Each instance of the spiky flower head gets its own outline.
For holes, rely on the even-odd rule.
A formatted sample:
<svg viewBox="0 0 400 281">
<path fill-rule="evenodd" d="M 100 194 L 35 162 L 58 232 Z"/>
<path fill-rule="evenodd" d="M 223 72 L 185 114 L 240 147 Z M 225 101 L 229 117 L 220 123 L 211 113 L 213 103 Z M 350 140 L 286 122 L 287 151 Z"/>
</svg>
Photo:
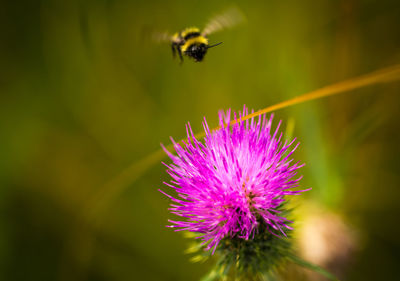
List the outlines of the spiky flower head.
<svg viewBox="0 0 400 281">
<path fill-rule="evenodd" d="M 187 131 L 187 139 L 182 144 L 172 141 L 176 152 L 176 156 L 164 149 L 174 163 L 167 165 L 168 171 L 172 178 L 171 183 L 164 183 L 178 192 L 175 197 L 161 191 L 172 200 L 170 211 L 183 219 L 179 220 L 169 220 L 171 227 L 177 230 L 185 230 L 197 233 L 207 250 L 213 248 L 213 253 L 221 240 L 227 237 L 248 240 L 253 238 L 260 230 L 269 232 L 275 235 L 286 235 L 284 230 L 293 229 L 289 226 L 290 222 L 281 212 L 280 207 L 285 201 L 285 195 L 294 195 L 306 190 L 292 190 L 297 187 L 301 177 L 296 177 L 297 170 L 304 165 L 292 161 L 291 156 L 297 147 L 298 143 L 293 147 L 295 139 L 290 142 L 282 140 L 282 133 L 278 133 L 281 121 L 273 132 L 272 125 L 273 114 L 268 118 L 264 115 L 243 121 L 242 118 L 249 113 L 245 105 L 242 112 L 234 113 L 232 120 L 230 110 L 219 113 L 219 129 L 211 131 L 205 119 L 203 125 L 206 135 L 203 143 L 195 138 L 189 123 L 186 127 Z"/>
</svg>

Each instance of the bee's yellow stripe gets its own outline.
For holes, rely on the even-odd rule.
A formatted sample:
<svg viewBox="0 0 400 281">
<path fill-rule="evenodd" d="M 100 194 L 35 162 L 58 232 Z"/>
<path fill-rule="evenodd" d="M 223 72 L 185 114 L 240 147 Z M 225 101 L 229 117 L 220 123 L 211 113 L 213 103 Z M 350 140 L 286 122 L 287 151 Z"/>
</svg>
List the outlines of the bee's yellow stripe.
<svg viewBox="0 0 400 281">
<path fill-rule="evenodd" d="M 190 27 L 185 29 L 181 32 L 181 36 L 184 37 L 188 34 L 191 33 L 200 33 L 200 29 L 195 27 Z"/>
<path fill-rule="evenodd" d="M 182 52 L 185 52 L 189 46 L 193 45 L 194 44 L 203 44 L 208 45 L 208 39 L 203 36 L 197 36 L 199 37 L 195 37 L 188 40 L 183 44 L 181 48 Z"/>
</svg>

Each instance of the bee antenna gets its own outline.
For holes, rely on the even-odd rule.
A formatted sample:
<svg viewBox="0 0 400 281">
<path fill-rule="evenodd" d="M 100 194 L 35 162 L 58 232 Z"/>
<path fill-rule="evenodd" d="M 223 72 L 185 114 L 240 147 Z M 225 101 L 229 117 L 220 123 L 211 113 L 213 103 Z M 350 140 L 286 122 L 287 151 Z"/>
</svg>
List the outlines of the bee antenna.
<svg viewBox="0 0 400 281">
<path fill-rule="evenodd" d="M 217 46 L 223 43 L 224 42 L 220 42 L 218 43 L 207 47 L 207 49 Z"/>
</svg>

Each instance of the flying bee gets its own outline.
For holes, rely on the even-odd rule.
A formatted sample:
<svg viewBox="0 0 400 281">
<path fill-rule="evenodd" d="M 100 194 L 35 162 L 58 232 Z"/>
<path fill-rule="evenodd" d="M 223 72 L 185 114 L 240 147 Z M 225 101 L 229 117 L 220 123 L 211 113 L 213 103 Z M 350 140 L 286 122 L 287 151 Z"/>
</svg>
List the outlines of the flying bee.
<svg viewBox="0 0 400 281">
<path fill-rule="evenodd" d="M 232 27 L 244 20 L 243 14 L 236 8 L 234 7 L 227 10 L 221 14 L 211 19 L 201 32 L 199 28 L 193 27 L 187 28 L 171 36 L 167 33 L 159 34 L 160 33 L 154 34 L 154 39 L 159 42 L 170 42 L 173 56 L 176 57 L 176 53 L 178 53 L 181 62 L 183 62 L 183 55 L 193 59 L 197 62 L 202 61 L 208 49 L 220 45 L 222 42 L 211 45 L 209 44 L 208 35 L 224 29 Z"/>
<path fill-rule="evenodd" d="M 208 49 L 217 46 L 223 42 L 220 42 L 210 46 L 208 40 L 205 33 L 201 33 L 199 29 L 195 27 L 190 27 L 192 28 L 187 28 L 180 32 L 173 35 L 171 45 L 173 56 L 174 57 L 176 56 L 176 52 L 178 53 L 181 61 L 183 61 L 183 57 L 182 54 L 194 59 L 197 63 L 198 62 L 202 61 Z"/>
</svg>

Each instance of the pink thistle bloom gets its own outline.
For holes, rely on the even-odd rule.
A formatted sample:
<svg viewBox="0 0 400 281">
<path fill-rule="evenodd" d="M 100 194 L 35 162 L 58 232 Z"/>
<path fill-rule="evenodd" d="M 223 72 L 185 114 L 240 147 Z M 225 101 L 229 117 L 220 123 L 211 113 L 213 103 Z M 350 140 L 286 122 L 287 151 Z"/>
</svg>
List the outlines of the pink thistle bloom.
<svg viewBox="0 0 400 281">
<path fill-rule="evenodd" d="M 169 183 L 163 183 L 177 191 L 176 198 L 160 190 L 164 194 L 172 200 L 170 212 L 182 218 L 182 220 L 169 220 L 170 226 L 178 231 L 184 230 L 199 233 L 199 237 L 207 245 L 206 250 L 213 248 L 213 253 L 219 242 L 226 237 L 236 237 L 248 240 L 254 237 L 260 227 L 267 227 L 268 231 L 275 235 L 280 234 L 286 236 L 284 229 L 292 229 L 289 225 L 290 221 L 280 215 L 279 207 L 285 202 L 284 195 L 295 195 L 307 190 L 291 190 L 298 187 L 301 177 L 296 178 L 297 170 L 305 164 L 292 163 L 291 156 L 300 143 L 291 148 L 296 139 L 289 142 L 282 142 L 282 133 L 278 133 L 281 121 L 273 133 L 271 126 L 273 115 L 267 119 L 265 114 L 257 118 L 241 121 L 242 117 L 248 114 L 248 109 L 244 106 L 243 111 L 233 115 L 233 121 L 238 117 L 237 123 L 232 123 L 230 110 L 219 113 L 220 128 L 211 132 L 204 117 L 203 125 L 206 135 L 204 139 L 204 144 L 196 139 L 189 124 L 187 126 L 187 139 L 181 146 L 172 139 L 177 157 L 164 148 L 173 163 L 169 165 L 165 164 L 172 179 Z"/>
</svg>

